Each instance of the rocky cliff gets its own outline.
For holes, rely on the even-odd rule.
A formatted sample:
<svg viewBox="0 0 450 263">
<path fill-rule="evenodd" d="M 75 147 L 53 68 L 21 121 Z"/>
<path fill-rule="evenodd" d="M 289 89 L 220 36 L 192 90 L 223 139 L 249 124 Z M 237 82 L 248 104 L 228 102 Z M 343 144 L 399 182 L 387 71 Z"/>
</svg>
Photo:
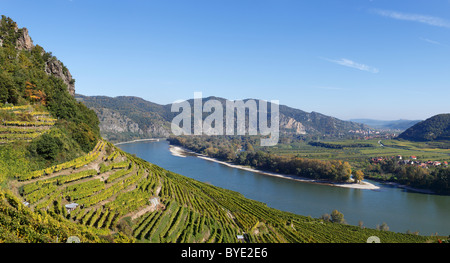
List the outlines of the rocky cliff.
<svg viewBox="0 0 450 263">
<path fill-rule="evenodd" d="M 18 50 L 23 50 L 31 52 L 36 48 L 30 36 L 27 28 L 19 28 L 17 24 L 9 18 L 2 16 L 2 22 L 0 25 L 0 47 L 7 43 L 11 46 Z M 47 59 L 45 62 L 45 71 L 48 75 L 52 75 L 63 80 L 63 82 L 67 85 L 69 93 L 73 96 L 75 95 L 75 79 L 73 79 L 71 74 L 65 65 L 55 57 L 48 53 Z M 41 56 L 46 52 L 40 47 L 39 47 L 42 51 Z"/>
<path fill-rule="evenodd" d="M 295 134 L 302 135 L 303 135 L 307 134 L 305 126 L 300 122 L 291 117 L 288 117 L 282 114 L 280 116 L 280 128 Z"/>
<path fill-rule="evenodd" d="M 92 108 L 97 115 L 100 121 L 100 125 L 99 125 L 102 136 L 112 142 L 116 142 L 147 138 L 162 138 L 170 136 L 170 130 L 168 129 L 168 125 L 162 125 L 154 122 L 150 122 L 145 125 L 140 125 L 125 115 L 120 113 L 119 111 L 107 108 Z"/>
<path fill-rule="evenodd" d="M 28 29 L 26 28 L 22 28 L 19 33 L 19 30 L 17 26 L 15 29 L 16 34 L 17 32 L 19 36 L 16 41 L 16 48 L 20 50 L 26 50 L 31 51 L 34 46 L 33 42 L 31 38 L 28 33 Z"/>
<path fill-rule="evenodd" d="M 68 86 L 68 90 L 71 95 L 74 96 L 75 94 L 75 79 L 73 79 L 71 74 L 68 69 L 64 66 L 62 62 L 58 60 L 54 57 L 52 57 L 46 62 L 45 71 L 48 75 L 52 75 L 59 78 L 63 80 L 64 83 Z"/>
<path fill-rule="evenodd" d="M 107 133 L 111 132 L 124 133 L 134 133 L 142 135 L 145 132 L 141 129 L 140 129 L 138 124 L 126 116 L 123 115 L 118 112 L 111 109 L 105 108 L 93 108 L 99 118 L 100 122 L 100 131 Z"/>
</svg>

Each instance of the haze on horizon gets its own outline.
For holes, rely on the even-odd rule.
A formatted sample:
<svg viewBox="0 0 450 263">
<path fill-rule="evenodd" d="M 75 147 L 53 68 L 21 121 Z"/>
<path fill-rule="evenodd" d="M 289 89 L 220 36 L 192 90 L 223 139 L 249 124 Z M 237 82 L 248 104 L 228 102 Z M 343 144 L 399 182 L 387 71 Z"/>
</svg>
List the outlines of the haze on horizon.
<svg viewBox="0 0 450 263">
<path fill-rule="evenodd" d="M 27 27 L 34 42 L 50 51 L 68 67 L 76 81 L 76 92 L 83 95 L 136 96 L 160 104 L 168 104 L 180 99 L 190 99 L 197 90 L 205 97 L 214 96 L 232 100 L 251 98 L 269 100 L 279 100 L 280 104 L 310 112 L 314 111 L 346 120 L 364 118 L 384 120 L 411 119 L 426 119 L 437 114 L 450 112 L 448 101 L 450 94 L 450 59 L 450 1 L 444 0 L 425 1 L 353 0 L 344 1 L 324 0 L 317 1 L 277 0 L 245 1 L 240 0 L 224 1 L 191 0 L 153 1 L 101 1 L 73 0 L 61 1 L 1 0 L 1 14 L 12 18 L 21 27 Z"/>
</svg>

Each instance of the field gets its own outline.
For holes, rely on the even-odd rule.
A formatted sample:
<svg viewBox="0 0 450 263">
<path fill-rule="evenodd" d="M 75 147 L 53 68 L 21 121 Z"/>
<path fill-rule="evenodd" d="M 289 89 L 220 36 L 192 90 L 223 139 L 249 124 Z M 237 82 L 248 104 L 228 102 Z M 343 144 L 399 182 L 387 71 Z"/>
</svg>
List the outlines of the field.
<svg viewBox="0 0 450 263">
<path fill-rule="evenodd" d="M 293 143 L 289 145 L 285 144 L 281 144 L 267 149 L 271 153 L 283 155 L 292 155 L 300 157 L 311 158 L 325 160 L 340 160 L 347 161 L 357 166 L 362 162 L 367 162 L 370 158 L 379 157 L 390 157 L 400 155 L 404 157 L 416 156 L 418 160 L 427 161 L 431 161 L 450 162 L 450 142 L 421 143 L 417 142 L 402 141 L 393 139 L 387 140 L 372 139 L 370 140 L 353 140 L 331 141 L 322 142 L 323 146 L 315 146 L 303 141 Z"/>
<path fill-rule="evenodd" d="M 241 194 L 196 181 L 168 171 L 133 156 L 104 141 L 99 141 L 94 150 L 88 154 L 72 161 L 20 176 L 10 183 L 14 193 L 27 207 L 22 208 L 43 214 L 55 214 L 67 221 L 81 225 L 90 231 L 103 235 L 120 233 L 137 242 L 178 242 L 182 243 L 207 242 L 231 243 L 240 242 L 261 242 L 276 243 L 292 242 L 296 243 L 311 242 L 327 243 L 332 242 L 366 242 L 367 238 L 374 235 L 379 237 L 385 242 L 427 242 L 436 238 L 368 229 L 340 224 L 284 212 L 270 208 L 262 203 L 244 198 Z M 60 236 L 59 240 L 63 241 L 66 237 Z M 74 207 L 65 207 L 71 203 Z M 244 239 L 237 239 L 241 234 Z"/>
</svg>

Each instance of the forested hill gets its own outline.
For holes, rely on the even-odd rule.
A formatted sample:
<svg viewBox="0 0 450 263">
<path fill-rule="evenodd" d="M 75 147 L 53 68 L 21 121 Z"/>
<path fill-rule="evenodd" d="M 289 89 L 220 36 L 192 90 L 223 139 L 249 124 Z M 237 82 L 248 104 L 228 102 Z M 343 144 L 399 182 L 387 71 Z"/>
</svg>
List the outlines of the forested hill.
<svg viewBox="0 0 450 263">
<path fill-rule="evenodd" d="M 105 96 L 85 96 L 76 94 L 75 98 L 90 108 L 95 111 L 100 121 L 100 129 L 102 136 L 112 142 L 125 141 L 135 139 L 158 137 L 167 137 L 170 133 L 170 122 L 172 115 L 169 107 L 150 102 L 137 97 L 127 96 L 122 96 L 113 98 Z"/>
<path fill-rule="evenodd" d="M 434 116 L 411 127 L 401 134 L 400 133 L 399 138 L 407 140 L 416 141 L 422 141 L 445 140 L 450 140 L 450 114 L 440 114 Z"/>
<path fill-rule="evenodd" d="M 49 52 L 45 51 L 43 47 L 33 43 L 26 28 L 20 28 L 11 18 L 3 16 L 0 22 L 0 113 L 1 144 L 14 141 L 18 143 L 12 147 L 7 143 L 2 149 L 3 154 L 9 150 L 16 152 L 23 148 L 28 156 L 20 166 L 24 169 L 31 169 L 50 164 L 67 160 L 92 150 L 100 137 L 99 122 L 94 112 L 81 103 L 77 102 L 73 96 L 75 92 L 75 82 L 66 66 Z M 40 134 L 45 134 L 32 141 L 30 146 L 20 144 L 18 139 L 27 139 Z M 0 173 L 10 165 L 0 162 Z M 43 118 L 47 120 L 54 125 L 44 125 Z M 6 159 L 2 161 L 12 161 Z"/>
<path fill-rule="evenodd" d="M 139 97 L 121 96 L 112 98 L 104 96 L 85 96 L 77 94 L 76 96 L 77 100 L 81 101 L 96 112 L 100 120 L 100 129 L 103 136 L 111 141 L 120 141 L 139 138 L 160 137 L 166 137 L 171 134 L 170 125 L 171 121 L 178 113 L 171 112 L 171 104 L 163 105 L 147 101 Z M 349 134 L 349 131 L 367 129 L 366 125 L 353 122 L 340 120 L 336 118 L 315 112 L 310 113 L 283 105 L 280 105 L 280 132 L 285 134 L 298 135 L 344 136 Z M 203 98 L 203 102 L 209 99 L 214 99 L 220 101 L 224 106 L 226 99 L 215 97 Z M 192 106 L 194 104 L 192 99 L 188 101 Z M 204 118 L 209 115 L 204 114 Z"/>
</svg>

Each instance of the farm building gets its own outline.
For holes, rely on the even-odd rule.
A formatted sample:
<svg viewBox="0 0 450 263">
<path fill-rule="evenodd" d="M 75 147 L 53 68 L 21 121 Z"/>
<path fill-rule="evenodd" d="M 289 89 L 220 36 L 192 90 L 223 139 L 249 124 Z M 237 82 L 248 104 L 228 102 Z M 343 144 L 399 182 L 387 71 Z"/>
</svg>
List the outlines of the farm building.
<svg viewBox="0 0 450 263">
<path fill-rule="evenodd" d="M 67 211 L 67 213 L 69 213 L 75 209 L 77 209 L 75 208 L 79 205 L 76 203 L 73 203 L 65 205 L 65 207 Z"/>
</svg>

